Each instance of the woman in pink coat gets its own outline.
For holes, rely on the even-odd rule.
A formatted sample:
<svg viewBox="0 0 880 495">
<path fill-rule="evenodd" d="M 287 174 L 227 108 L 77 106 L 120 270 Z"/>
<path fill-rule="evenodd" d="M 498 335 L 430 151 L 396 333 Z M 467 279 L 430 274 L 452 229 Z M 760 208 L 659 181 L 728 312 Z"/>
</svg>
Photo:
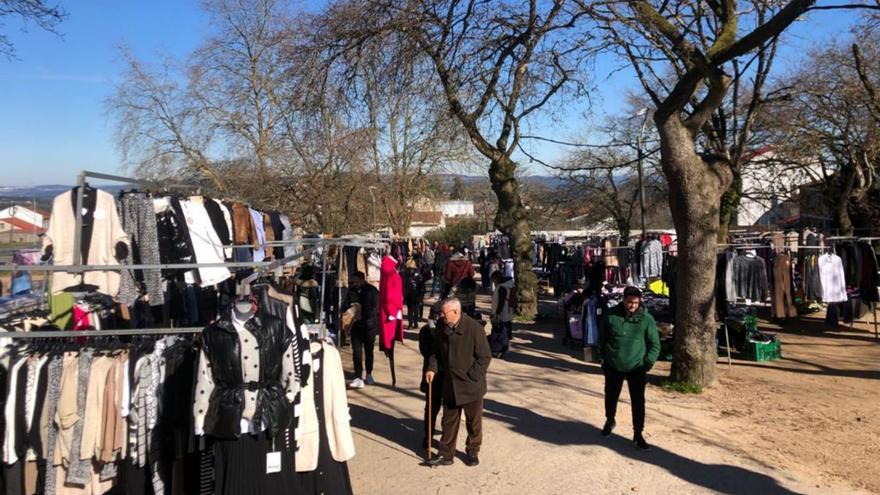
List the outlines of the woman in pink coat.
<svg viewBox="0 0 880 495">
<path fill-rule="evenodd" d="M 379 314 L 381 326 L 380 340 L 381 350 L 393 350 L 394 340 L 403 341 L 402 315 L 403 305 L 403 281 L 397 270 L 398 262 L 392 257 L 387 255 L 382 259 L 379 293 Z"/>
</svg>

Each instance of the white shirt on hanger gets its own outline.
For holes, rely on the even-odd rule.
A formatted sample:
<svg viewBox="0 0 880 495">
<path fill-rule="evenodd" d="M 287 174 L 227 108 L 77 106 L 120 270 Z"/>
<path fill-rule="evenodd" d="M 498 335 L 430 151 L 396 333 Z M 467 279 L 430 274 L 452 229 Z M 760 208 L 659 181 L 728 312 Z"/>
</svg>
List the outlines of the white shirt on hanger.
<svg viewBox="0 0 880 495">
<path fill-rule="evenodd" d="M 818 263 L 821 286 L 822 301 L 825 303 L 844 302 L 848 300 L 846 288 L 844 269 L 841 258 L 834 254 L 828 253 L 819 257 Z"/>
</svg>

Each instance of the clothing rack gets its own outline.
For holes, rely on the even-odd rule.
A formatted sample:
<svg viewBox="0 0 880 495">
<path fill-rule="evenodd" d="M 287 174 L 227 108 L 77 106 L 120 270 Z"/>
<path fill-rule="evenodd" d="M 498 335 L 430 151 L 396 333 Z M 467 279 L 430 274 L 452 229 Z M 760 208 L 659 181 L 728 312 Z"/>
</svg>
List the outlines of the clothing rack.
<svg viewBox="0 0 880 495">
<path fill-rule="evenodd" d="M 107 337 L 114 336 L 166 335 L 183 334 L 191 334 L 200 333 L 205 327 L 180 327 L 178 328 L 157 328 L 135 329 L 101 330 L 90 330 L 76 331 L 68 330 L 46 331 L 16 332 L 0 332 L 0 340 L 7 338 L 16 339 L 53 338 Z"/>
<path fill-rule="evenodd" d="M 93 178 L 129 184 L 135 184 L 158 188 L 171 188 L 192 189 L 197 186 L 186 184 L 162 183 L 157 181 L 119 176 L 84 170 L 78 174 L 77 181 L 77 186 L 75 220 L 73 262 L 74 265 L 80 265 L 82 261 L 81 245 L 82 243 L 82 225 L 83 221 L 82 214 L 84 191 L 87 178 Z"/>
<path fill-rule="evenodd" d="M 243 279 L 239 284 L 240 288 L 249 287 L 249 285 L 260 277 L 271 271 L 289 264 L 301 258 L 314 252 L 315 248 L 311 248 L 302 252 L 271 262 L 255 271 L 255 272 Z"/>
</svg>

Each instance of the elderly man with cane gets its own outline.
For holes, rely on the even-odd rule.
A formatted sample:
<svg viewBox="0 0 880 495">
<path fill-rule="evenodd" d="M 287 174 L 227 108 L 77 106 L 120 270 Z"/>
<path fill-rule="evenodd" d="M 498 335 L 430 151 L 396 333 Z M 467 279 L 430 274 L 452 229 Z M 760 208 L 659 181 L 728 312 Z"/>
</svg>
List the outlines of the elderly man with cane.
<svg viewBox="0 0 880 495">
<path fill-rule="evenodd" d="M 467 438 L 466 449 L 468 466 L 477 466 L 479 462 L 478 454 L 482 443 L 482 426 L 483 398 L 487 391 L 486 376 L 491 359 L 491 354 L 485 332 L 481 325 L 467 315 L 463 315 L 460 301 L 452 297 L 443 301 L 437 334 L 434 340 L 425 378 L 429 385 L 442 372 L 441 382 L 443 415 L 442 420 L 442 435 L 439 448 L 439 456 L 427 461 L 430 466 L 452 466 L 462 412 L 466 417 Z"/>
</svg>

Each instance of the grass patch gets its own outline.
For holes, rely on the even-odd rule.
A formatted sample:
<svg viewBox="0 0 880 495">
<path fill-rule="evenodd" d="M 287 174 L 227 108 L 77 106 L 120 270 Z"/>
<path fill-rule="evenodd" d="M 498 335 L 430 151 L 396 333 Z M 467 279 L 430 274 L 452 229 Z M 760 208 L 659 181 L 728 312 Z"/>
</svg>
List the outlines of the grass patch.
<svg viewBox="0 0 880 495">
<path fill-rule="evenodd" d="M 534 316 L 526 315 L 516 315 L 513 317 L 513 321 L 517 323 L 532 323 L 536 320 Z"/>
<path fill-rule="evenodd" d="M 704 391 L 702 385 L 691 383 L 670 381 L 666 380 L 660 385 L 664 391 L 675 393 L 690 394 L 700 394 Z"/>
</svg>

